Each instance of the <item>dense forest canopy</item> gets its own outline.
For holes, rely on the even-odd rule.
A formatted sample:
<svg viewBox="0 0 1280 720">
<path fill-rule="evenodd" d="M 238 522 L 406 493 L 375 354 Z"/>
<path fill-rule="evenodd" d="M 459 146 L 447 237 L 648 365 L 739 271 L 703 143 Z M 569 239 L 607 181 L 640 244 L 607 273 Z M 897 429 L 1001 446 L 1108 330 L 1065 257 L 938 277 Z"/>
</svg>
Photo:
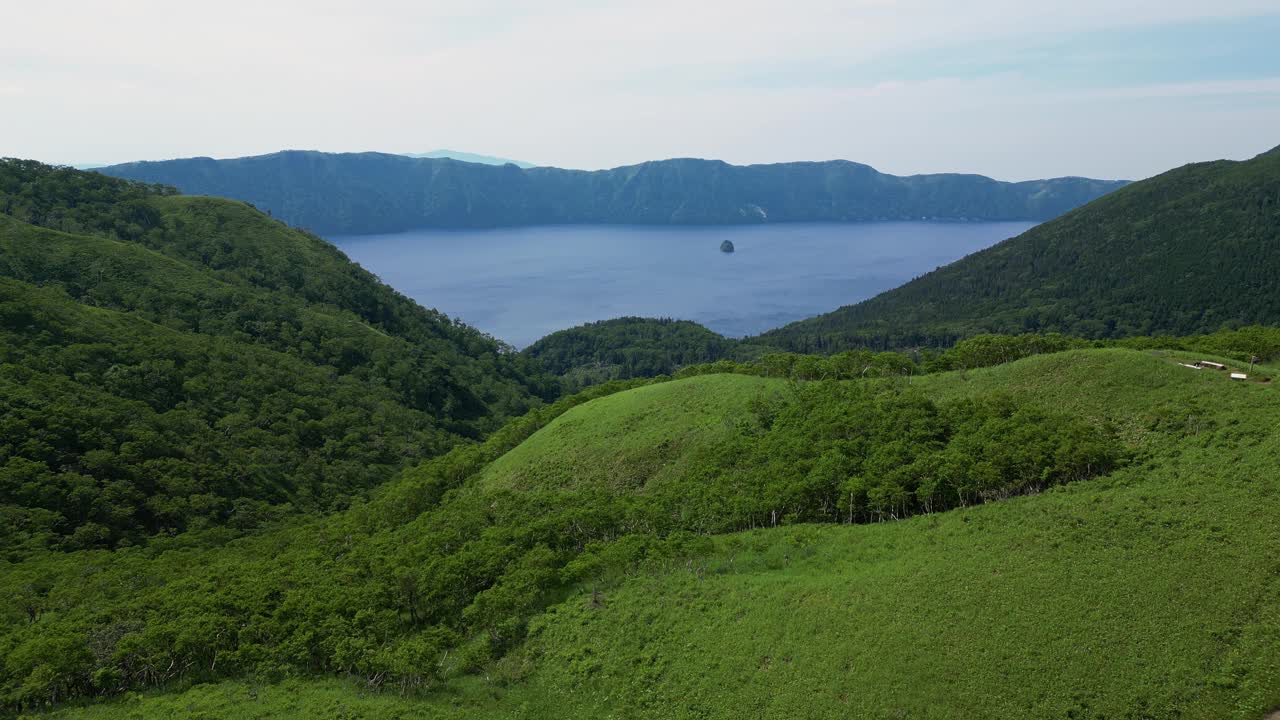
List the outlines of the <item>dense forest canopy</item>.
<svg viewBox="0 0 1280 720">
<path fill-rule="evenodd" d="M 659 318 L 625 317 L 590 323 L 549 334 L 521 352 L 540 361 L 547 370 L 559 376 L 569 387 L 584 387 L 604 381 L 671 374 L 686 366 L 740 356 L 739 342 L 724 337 L 694 322 Z"/>
<path fill-rule="evenodd" d="M 26 161 L 0 161 L 0 512 L 5 519 L 0 534 L 7 549 L 99 547 L 141 542 L 153 535 L 226 524 L 248 528 L 292 510 L 335 507 L 392 476 L 399 468 L 490 432 L 510 417 L 558 394 L 558 384 L 533 363 L 480 333 L 415 304 L 379 282 L 325 241 L 290 229 L 238 202 L 176 196 L 172 190 Z"/>
<path fill-rule="evenodd" d="M 677 224 L 745 224 L 771 222 L 895 220 L 1046 220 L 1121 187 L 1124 182 L 1069 178 L 1007 183 L 976 175 L 947 174 L 900 177 L 881 173 L 865 165 L 844 161 L 738 166 L 710 160 L 674 159 L 597 171 L 568 170 L 548 167 L 523 168 L 374 153 L 340 154 L 287 150 L 269 155 L 223 160 L 204 158 L 132 163 L 101 168 L 97 171 L 124 178 L 171 184 L 186 193 L 229 197 L 246 201 L 293 225 L 330 235 L 390 232 L 429 227 L 473 227 L 581 223 Z"/>
<path fill-rule="evenodd" d="M 1134 184 L 986 250 L 974 254 L 864 302 L 763 334 L 757 341 L 795 351 L 830 352 L 852 347 L 946 346 L 957 339 L 983 332 L 1060 332 L 1091 338 L 1211 332 L 1229 324 L 1280 324 L 1280 155 L 1274 150 L 1247 161 L 1191 164 Z"/>
</svg>

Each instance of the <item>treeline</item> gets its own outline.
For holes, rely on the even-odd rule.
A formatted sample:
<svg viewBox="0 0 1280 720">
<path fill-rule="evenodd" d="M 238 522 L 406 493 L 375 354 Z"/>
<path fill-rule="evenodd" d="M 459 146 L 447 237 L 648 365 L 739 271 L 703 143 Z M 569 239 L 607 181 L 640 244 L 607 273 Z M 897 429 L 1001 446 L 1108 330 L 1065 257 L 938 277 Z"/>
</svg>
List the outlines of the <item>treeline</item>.
<svg viewBox="0 0 1280 720">
<path fill-rule="evenodd" d="M 1188 165 L 1133 184 L 1005 242 L 962 259 L 869 300 L 763 334 L 758 341 L 791 351 L 829 353 L 851 348 L 892 349 L 947 346 L 959 339 L 982 333 L 1054 332 L 1092 339 L 1208 333 L 1229 326 L 1280 324 L 1280 293 L 1276 292 L 1275 278 L 1280 276 L 1280 153 L 1270 152 L 1244 162 L 1223 161 Z"/>
<path fill-rule="evenodd" d="M 758 398 L 737 440 L 719 449 L 719 463 L 707 467 L 689 486 L 701 492 L 685 499 L 686 504 L 707 503 L 706 516 L 739 525 L 765 526 L 796 522 L 856 522 L 895 519 L 1029 493 L 1110 472 L 1125 455 L 1111 430 L 1071 416 L 1022 407 L 1009 398 L 998 396 L 942 404 L 898 387 L 880 391 L 875 384 L 817 382 L 801 385 L 790 395 Z"/>
<path fill-rule="evenodd" d="M 685 368 L 675 372 L 675 378 L 704 374 L 731 373 L 797 380 L 848 380 L 869 378 L 902 377 L 955 370 L 973 369 L 998 365 L 1036 355 L 1083 348 L 1112 346 L 1122 344 L 1086 340 L 1060 335 L 1023 334 L 1019 335 L 981 335 L 957 342 L 954 346 L 943 351 L 928 349 L 911 353 L 891 351 L 852 350 L 830 355 L 770 352 L 750 361 L 723 360 Z M 1258 328 L 1279 336 L 1280 331 Z"/>
<path fill-rule="evenodd" d="M 1135 349 L 1183 350 L 1230 358 L 1246 365 L 1252 361 L 1265 362 L 1280 358 L 1280 327 L 1252 326 L 1220 330 L 1208 335 L 1139 337 L 1101 340 L 1092 340 L 1053 333 L 983 334 L 959 340 L 946 349 L 921 348 L 910 351 L 848 350 L 830 355 L 784 352 L 743 341 L 714 345 L 721 358 L 685 366 L 673 361 L 637 366 L 636 378 L 645 376 L 639 370 L 654 371 L 656 376 L 686 377 L 704 374 L 731 373 L 801 380 L 844 380 L 864 378 L 906 376 L 995 366 L 1030 356 L 1076 349 L 1116 347 Z M 586 354 L 573 354 L 573 346 L 556 334 L 546 339 L 553 342 L 558 363 L 549 368 L 561 373 L 566 387 L 583 386 L 596 377 L 588 369 L 595 367 L 601 380 L 613 379 L 621 370 L 607 366 L 575 366 Z M 667 359 L 679 354 L 668 349 L 676 344 L 672 333 L 654 337 L 655 353 Z M 627 323 L 644 327 L 647 333 L 661 328 L 670 321 L 626 319 Z M 595 332 L 595 323 L 576 330 L 567 337 Z M 703 332 L 690 332 L 688 337 L 701 339 L 708 331 L 696 325 Z"/>
<path fill-rule="evenodd" d="M 939 404 L 900 382 L 809 382 L 754 400 L 726 440 L 705 448 L 686 478 L 638 494 L 591 486 L 486 490 L 472 481 L 487 464 L 574 404 L 650 380 L 607 385 L 536 411 L 476 446 L 460 447 L 428 463 L 346 512 L 212 548 L 181 537 L 112 553 L 44 554 L 0 572 L 0 590 L 13 599 L 2 613 L 0 692 L 8 708 L 31 709 L 73 698 L 188 681 L 244 676 L 276 678 L 296 673 L 342 673 L 405 691 L 430 687 L 459 673 L 486 668 L 523 640 L 529 618 L 566 588 L 647 558 L 678 555 L 699 546 L 698 535 L 795 522 L 863 522 L 898 518 L 1030 492 L 1105 473 L 1125 458 L 1113 432 L 1080 419 L 1019 405 L 1005 396 Z"/>
<path fill-rule="evenodd" d="M 220 526 L 247 529 L 299 510 L 336 509 L 407 466 L 498 429 L 506 420 L 559 395 L 559 383 L 534 362 L 476 331 L 414 304 L 350 262 L 328 242 L 290 229 L 238 202 L 173 196 L 173 191 L 28 161 L 0 160 L 0 521 L 0 545 L 10 554 L 45 548 L 115 547 L 144 542 L 152 536 Z"/>
<path fill-rule="evenodd" d="M 759 338 L 728 339 L 693 322 L 662 319 L 622 318 L 589 324 L 551 334 L 521 353 L 542 363 L 547 370 L 559 376 L 566 392 L 607 380 L 714 372 L 735 372 L 772 377 L 794 377 L 798 379 L 839 379 L 916 374 L 968 369 L 999 364 L 1036 354 L 1091 347 L 1126 347 L 1136 349 L 1172 349 L 1204 352 L 1248 363 L 1252 357 L 1264 361 L 1280 357 L 1280 329 L 1266 326 L 1237 326 L 1202 335 L 1090 339 L 1055 333 L 979 334 L 975 336 L 950 338 L 947 347 L 918 346 L 900 350 L 850 349 L 827 354 L 786 352 L 763 343 Z"/>
</svg>

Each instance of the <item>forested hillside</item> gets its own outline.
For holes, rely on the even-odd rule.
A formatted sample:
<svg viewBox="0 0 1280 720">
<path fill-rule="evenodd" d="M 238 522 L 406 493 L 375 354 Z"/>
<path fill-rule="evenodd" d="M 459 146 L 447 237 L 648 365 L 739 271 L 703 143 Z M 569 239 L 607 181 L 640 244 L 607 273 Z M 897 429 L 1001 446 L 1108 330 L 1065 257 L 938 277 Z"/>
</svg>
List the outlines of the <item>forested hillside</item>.
<svg viewBox="0 0 1280 720">
<path fill-rule="evenodd" d="M 555 382 L 526 360 L 477 332 L 421 307 L 387 287 L 318 238 L 294 231 L 236 201 L 177 196 L 174 191 L 26 161 L 0 161 L 0 408 L 0 540 L 6 549 L 110 547 L 147 541 L 152 535 L 224 525 L 244 530 L 299 510 L 339 507 L 408 464 L 439 454 L 463 439 L 479 437 L 559 391 Z"/>
<path fill-rule="evenodd" d="M 568 387 L 583 387 L 604 381 L 671 374 L 683 367 L 751 354 L 749 348 L 691 321 L 654 318 L 626 317 L 592 323 L 552 333 L 522 351 L 526 355 L 540 361 L 547 370 L 561 377 Z"/>
<path fill-rule="evenodd" d="M 911 219 L 968 220 L 1048 220 L 1122 186 L 1123 182 L 1070 178 L 1007 183 L 976 175 L 943 174 L 902 177 L 880 173 L 865 165 L 844 161 L 735 166 L 714 160 L 672 159 L 597 171 L 499 166 L 374 153 L 340 154 L 287 150 L 269 155 L 223 160 L 199 158 L 115 165 L 97 171 L 118 177 L 170 184 L 187 193 L 228 197 L 247 201 L 292 225 L 327 234 L 378 233 L 428 227 L 473 227 L 579 223 L 700 224 Z"/>
<path fill-rule="evenodd" d="M 744 701 L 760 716 L 802 707 L 808 717 L 923 715 L 947 718 L 1085 715 L 1255 718 L 1280 697 L 1267 649 L 1278 630 L 1269 560 L 1280 541 L 1266 517 L 1277 498 L 1264 474 L 1276 451 L 1274 438 L 1239 417 L 1266 424 L 1280 414 L 1273 386 L 1177 366 L 1186 354 L 1122 349 L 1054 351 L 1081 341 L 1030 337 L 977 339 L 937 362 L 971 369 L 909 378 L 898 354 L 803 357 L 699 368 L 672 382 L 613 384 L 536 411 L 478 444 L 428 462 L 346 512 L 287 525 L 221 546 L 162 539 L 143 549 L 44 554 L 0 568 L 0 590 L 18 600 L 3 610 L 1 689 L 10 708 L 34 709 L 78 697 L 155 691 L 86 710 L 88 717 L 212 715 L 464 717 L 742 717 Z M 1277 338 L 1274 329 L 1216 338 L 1235 355 Z M 243 680 L 167 697 L 196 681 Z M 988 370 L 973 368 L 1038 353 Z"/>
<path fill-rule="evenodd" d="M 850 347 L 946 346 L 958 338 L 984 332 L 1060 332 L 1092 338 L 1209 332 L 1229 324 L 1280 323 L 1280 152 L 1275 150 L 1244 162 L 1221 161 L 1188 165 L 1131 185 L 1021 235 L 963 259 L 867 301 L 763 334 L 757 341 L 793 350 L 828 352 Z"/>
</svg>

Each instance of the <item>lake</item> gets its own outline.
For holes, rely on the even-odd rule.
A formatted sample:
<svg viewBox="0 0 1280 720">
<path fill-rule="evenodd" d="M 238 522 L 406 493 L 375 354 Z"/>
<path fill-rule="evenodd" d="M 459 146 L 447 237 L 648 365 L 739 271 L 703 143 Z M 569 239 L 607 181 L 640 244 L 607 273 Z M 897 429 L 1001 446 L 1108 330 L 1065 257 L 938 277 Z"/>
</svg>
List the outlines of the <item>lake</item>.
<svg viewBox="0 0 1280 720">
<path fill-rule="evenodd" d="M 554 226 L 456 231 L 429 230 L 380 235 L 330 237 L 351 258 L 406 295 L 522 349 L 545 334 L 587 322 L 624 316 L 665 317 L 693 320 L 730 337 L 750 335 L 863 300 L 973 252 L 1021 233 L 1035 224 L 1027 222 L 960 223 L 888 222 L 845 224 L 789 224 L 742 226 Z M 719 251 L 723 240 L 730 240 L 737 250 L 731 254 Z"/>
</svg>

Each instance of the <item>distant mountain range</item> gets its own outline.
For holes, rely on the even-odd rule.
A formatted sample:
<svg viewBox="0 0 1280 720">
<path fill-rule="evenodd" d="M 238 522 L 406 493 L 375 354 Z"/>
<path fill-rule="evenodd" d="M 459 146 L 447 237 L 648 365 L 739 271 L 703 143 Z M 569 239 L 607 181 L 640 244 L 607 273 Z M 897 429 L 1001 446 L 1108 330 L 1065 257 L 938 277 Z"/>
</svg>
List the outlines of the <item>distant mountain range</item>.
<svg viewBox="0 0 1280 720">
<path fill-rule="evenodd" d="M 1056 219 L 866 301 L 763 334 L 756 342 L 797 351 L 836 351 L 853 347 L 887 348 L 949 345 L 958 339 L 983 332 L 1059 332 L 1091 338 L 1212 332 L 1228 324 L 1280 324 L 1280 147 L 1246 161 L 1221 161 L 1190 164 L 1129 186 Z"/>
<path fill-rule="evenodd" d="M 425 153 L 404 153 L 405 157 L 418 158 L 428 158 L 432 159 L 447 158 L 465 162 L 498 166 L 510 164 L 522 168 L 531 168 L 536 166 L 532 163 L 504 158 L 445 149 L 440 149 Z"/>
<path fill-rule="evenodd" d="M 737 166 L 714 160 L 674 159 L 598 171 L 479 164 L 447 158 L 417 158 L 381 153 L 334 154 L 309 151 L 285 151 L 267 155 L 224 160 L 206 157 L 108 166 L 97 171 L 117 177 L 173 185 L 185 193 L 228 197 L 246 201 L 288 223 L 324 234 L 363 234 L 425 228 L 461 228 L 584 223 L 617 224 L 745 224 L 812 221 L 936 220 L 953 221 L 1047 220 L 1123 186 L 1125 182 L 1067 178 L 1008 183 L 977 175 L 945 174 L 900 177 L 881 173 L 866 165 L 845 161 L 811 162 Z"/>
</svg>

